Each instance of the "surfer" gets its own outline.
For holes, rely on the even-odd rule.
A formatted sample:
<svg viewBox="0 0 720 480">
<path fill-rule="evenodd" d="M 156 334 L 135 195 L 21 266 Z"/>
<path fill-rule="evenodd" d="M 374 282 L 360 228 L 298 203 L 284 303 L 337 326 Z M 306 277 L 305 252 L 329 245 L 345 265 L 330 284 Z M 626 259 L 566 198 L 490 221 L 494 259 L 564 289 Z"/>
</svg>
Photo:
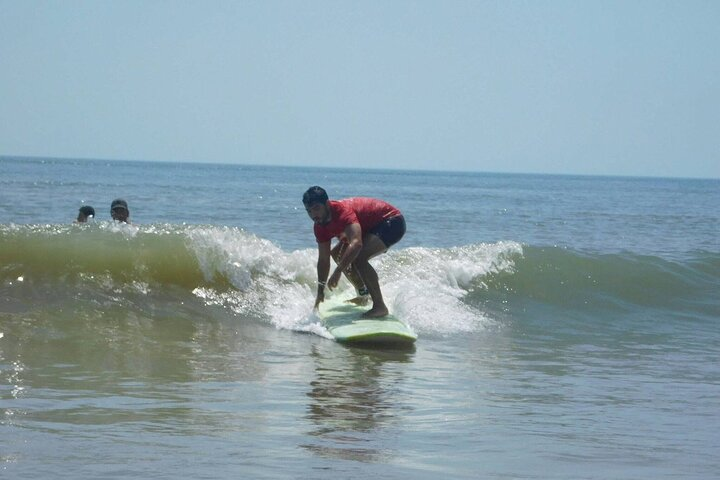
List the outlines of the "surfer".
<svg viewBox="0 0 720 480">
<path fill-rule="evenodd" d="M 318 258 L 317 265 L 318 285 L 315 309 L 324 301 L 324 286 L 331 290 L 337 287 L 341 274 L 345 274 L 358 292 L 358 298 L 351 300 L 358 304 L 369 294 L 373 304 L 371 309 L 362 315 L 366 318 L 376 318 L 385 316 L 389 313 L 383 299 L 376 270 L 368 263 L 370 259 L 384 252 L 402 238 L 406 229 L 404 217 L 397 208 L 379 199 L 362 197 L 349 198 L 337 201 L 329 200 L 326 191 L 318 186 L 313 186 L 303 194 L 303 203 L 308 214 L 314 223 L 314 232 L 318 246 Z M 329 278 L 331 255 L 335 260 L 337 267 Z M 331 249 L 331 239 L 336 236 L 340 241 L 335 247 Z"/>
<path fill-rule="evenodd" d="M 75 223 L 86 223 L 90 219 L 94 218 L 95 214 L 95 209 L 91 206 L 87 205 L 80 207 L 77 218 Z"/>
<path fill-rule="evenodd" d="M 130 223 L 129 216 L 129 210 L 128 205 L 126 201 L 122 199 L 115 199 L 111 204 L 111 216 L 113 220 L 128 224 Z"/>
</svg>

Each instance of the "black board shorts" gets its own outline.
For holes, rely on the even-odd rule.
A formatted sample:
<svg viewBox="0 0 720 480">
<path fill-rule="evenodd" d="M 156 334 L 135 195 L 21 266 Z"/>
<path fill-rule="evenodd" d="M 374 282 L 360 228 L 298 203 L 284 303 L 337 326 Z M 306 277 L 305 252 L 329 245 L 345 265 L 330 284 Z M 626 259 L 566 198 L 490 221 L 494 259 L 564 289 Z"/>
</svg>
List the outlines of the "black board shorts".
<svg viewBox="0 0 720 480">
<path fill-rule="evenodd" d="M 403 215 L 398 215 L 382 221 L 368 232 L 379 237 L 388 248 L 398 242 L 404 235 L 406 231 L 406 224 Z"/>
</svg>

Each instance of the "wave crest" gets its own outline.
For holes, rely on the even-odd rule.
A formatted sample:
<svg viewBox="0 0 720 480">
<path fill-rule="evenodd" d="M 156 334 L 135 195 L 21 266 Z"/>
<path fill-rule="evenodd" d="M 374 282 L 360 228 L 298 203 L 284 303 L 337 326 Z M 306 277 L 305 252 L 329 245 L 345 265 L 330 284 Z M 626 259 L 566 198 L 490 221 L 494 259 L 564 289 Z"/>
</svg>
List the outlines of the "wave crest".
<svg viewBox="0 0 720 480">
<path fill-rule="evenodd" d="M 90 225 L 0 226 L 0 292 L 5 299 L 5 311 L 41 307 L 56 299 L 95 299 L 97 304 L 122 303 L 124 308 L 138 308 L 144 312 L 173 309 L 173 305 L 191 304 L 223 309 L 233 316 L 269 322 L 281 329 L 316 331 L 318 319 L 311 313 L 315 292 L 316 270 L 316 248 L 286 252 L 271 242 L 238 228 L 178 225 L 124 225 L 100 222 Z M 688 261 L 672 261 L 656 257 L 627 254 L 588 254 L 566 249 L 532 247 L 509 241 L 444 248 L 412 247 L 392 250 L 372 261 L 380 277 L 385 300 L 392 312 L 422 334 L 463 332 L 487 328 L 532 305 L 543 304 L 562 312 L 577 308 L 592 313 L 647 306 L 686 312 L 693 309 L 718 317 L 717 302 L 708 302 L 720 288 L 720 253 L 700 252 Z M 341 294 L 352 287 L 343 279 L 339 287 Z"/>
</svg>

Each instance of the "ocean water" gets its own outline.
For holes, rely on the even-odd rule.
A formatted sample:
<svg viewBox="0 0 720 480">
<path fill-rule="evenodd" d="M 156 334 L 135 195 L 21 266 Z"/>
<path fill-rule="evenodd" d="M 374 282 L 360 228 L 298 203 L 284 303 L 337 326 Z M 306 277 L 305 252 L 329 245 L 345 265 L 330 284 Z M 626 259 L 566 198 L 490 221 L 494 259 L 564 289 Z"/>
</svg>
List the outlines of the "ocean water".
<svg viewBox="0 0 720 480">
<path fill-rule="evenodd" d="M 421 479 L 715 479 L 720 472 L 720 180 L 521 175 L 41 159 L 0 157 L 0 478 L 94 478 Z M 360 195 L 381 197 L 403 210 L 409 228 L 404 240 L 374 261 L 389 308 L 420 335 L 414 350 L 355 349 L 332 342 L 313 313 L 316 251 L 311 223 L 300 202 L 304 190 L 318 183 L 334 198 Z M 117 196 L 129 201 L 132 225 L 111 223 L 108 205 Z M 98 217 L 88 225 L 71 223 L 82 204 L 94 205 Z"/>
</svg>

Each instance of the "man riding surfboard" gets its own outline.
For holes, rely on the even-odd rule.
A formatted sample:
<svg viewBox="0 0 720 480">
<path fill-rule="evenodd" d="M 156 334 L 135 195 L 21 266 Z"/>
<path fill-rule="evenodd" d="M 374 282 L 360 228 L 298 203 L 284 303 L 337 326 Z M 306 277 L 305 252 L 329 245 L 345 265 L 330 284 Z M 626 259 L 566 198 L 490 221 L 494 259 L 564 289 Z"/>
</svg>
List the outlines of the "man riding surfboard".
<svg viewBox="0 0 720 480">
<path fill-rule="evenodd" d="M 358 303 L 363 302 L 363 296 L 369 294 L 373 304 L 371 309 L 362 315 L 367 318 L 385 317 L 389 313 L 383 299 L 376 270 L 368 263 L 370 259 L 384 252 L 402 238 L 406 230 L 405 220 L 399 209 L 386 202 L 375 198 L 357 197 L 334 201 L 329 199 L 325 189 L 314 185 L 303 194 L 303 203 L 308 214 L 314 223 L 314 232 L 318 246 L 318 259 L 317 264 L 318 286 L 315 307 L 324 301 L 324 291 L 325 285 L 331 290 L 337 287 L 342 272 L 358 290 L 358 298 L 353 300 Z M 331 255 L 335 260 L 337 267 L 329 277 Z M 334 236 L 341 241 L 331 249 L 331 241 Z"/>
</svg>

